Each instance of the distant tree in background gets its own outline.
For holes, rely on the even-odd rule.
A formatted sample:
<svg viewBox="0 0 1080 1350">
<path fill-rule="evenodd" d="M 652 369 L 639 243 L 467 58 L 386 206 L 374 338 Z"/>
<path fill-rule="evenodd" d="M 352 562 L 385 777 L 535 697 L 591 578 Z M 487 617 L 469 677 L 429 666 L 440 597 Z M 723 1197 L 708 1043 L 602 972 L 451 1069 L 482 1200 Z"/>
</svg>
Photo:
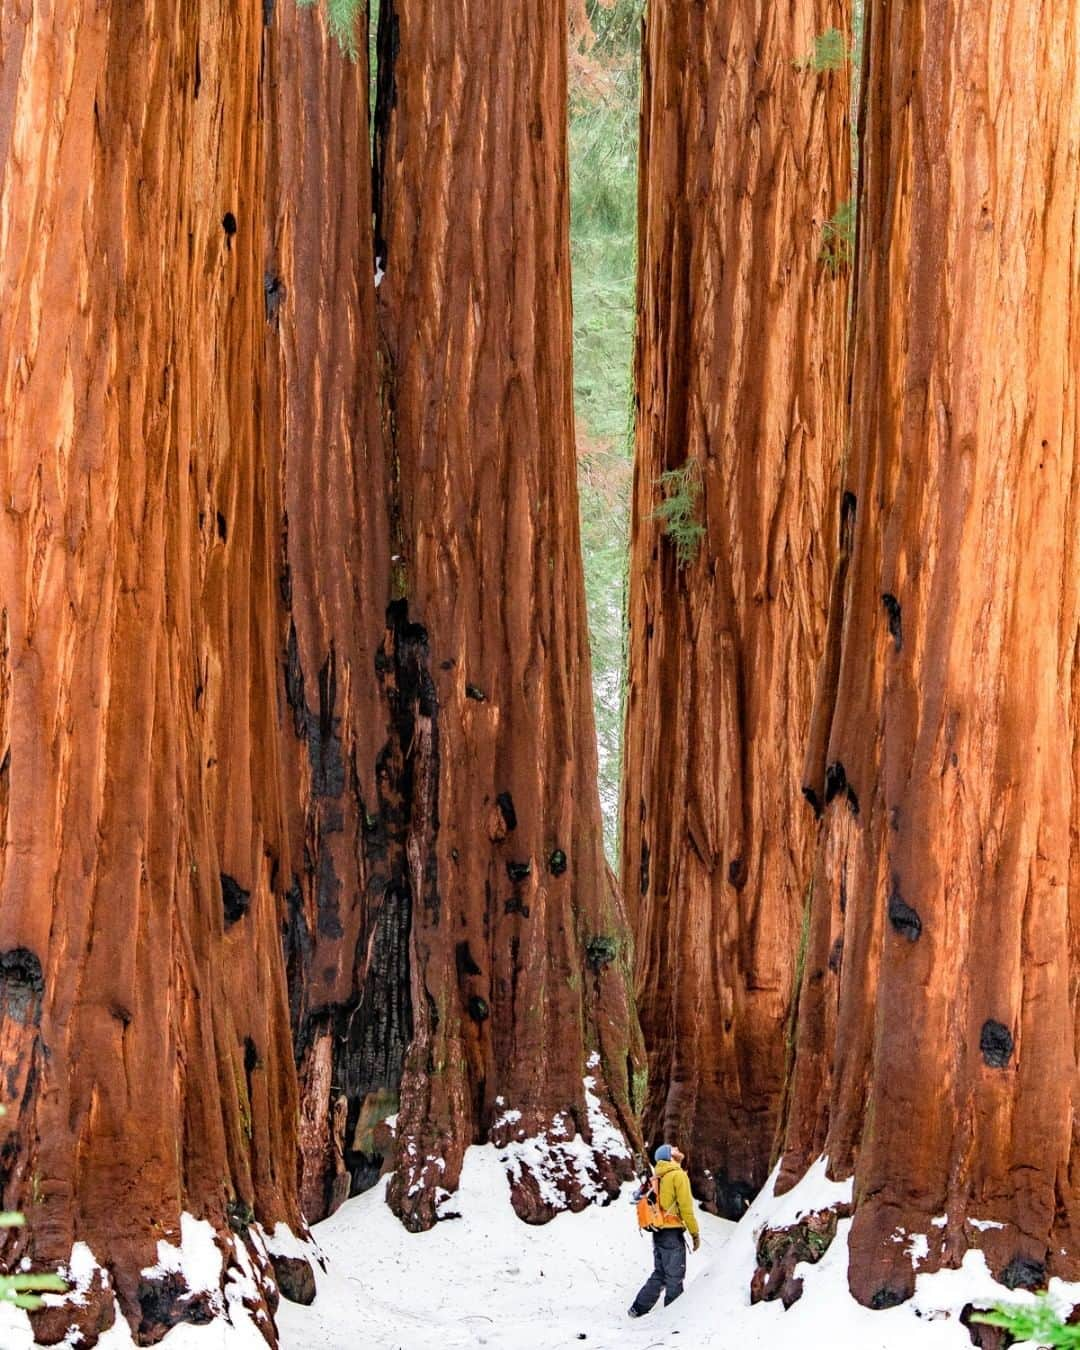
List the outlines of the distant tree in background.
<svg viewBox="0 0 1080 1350">
<path fill-rule="evenodd" d="M 606 853 L 613 865 L 617 858 L 625 660 L 625 587 L 628 559 L 630 486 L 632 474 L 632 414 L 631 373 L 635 299 L 639 69 L 642 0 L 573 0 L 570 7 L 569 89 L 571 170 L 571 245 L 573 266 L 575 396 L 582 532 L 598 744 L 599 776 Z"/>
</svg>

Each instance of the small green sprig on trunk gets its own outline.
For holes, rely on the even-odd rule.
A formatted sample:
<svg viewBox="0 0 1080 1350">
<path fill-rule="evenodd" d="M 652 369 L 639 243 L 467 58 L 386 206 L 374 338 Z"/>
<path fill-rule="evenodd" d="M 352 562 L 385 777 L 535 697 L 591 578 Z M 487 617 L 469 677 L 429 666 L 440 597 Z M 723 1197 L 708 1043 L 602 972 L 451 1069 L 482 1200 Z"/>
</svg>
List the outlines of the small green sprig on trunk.
<svg viewBox="0 0 1080 1350">
<path fill-rule="evenodd" d="M 357 22 L 362 6 L 361 0 L 326 0 L 327 30 L 336 40 L 343 54 L 353 61 L 358 60 L 359 48 L 357 37 Z M 301 8 L 313 7 L 317 0 L 296 0 Z"/>
<path fill-rule="evenodd" d="M 695 559 L 706 531 L 697 517 L 697 506 L 702 490 L 701 471 L 697 460 L 687 460 L 683 465 L 662 473 L 658 481 L 664 496 L 652 517 L 661 522 L 664 533 L 675 545 L 677 562 L 680 569 L 690 566 Z"/>
<path fill-rule="evenodd" d="M 819 259 L 833 277 L 852 263 L 854 255 L 855 225 L 855 203 L 852 197 L 839 206 L 835 214 L 822 226 L 822 240 Z"/>
<path fill-rule="evenodd" d="M 852 50 L 848 47 L 843 34 L 839 29 L 832 27 L 815 36 L 813 49 L 801 60 L 794 63 L 797 70 L 811 70 L 816 73 L 824 73 L 842 69 L 853 56 Z"/>
</svg>

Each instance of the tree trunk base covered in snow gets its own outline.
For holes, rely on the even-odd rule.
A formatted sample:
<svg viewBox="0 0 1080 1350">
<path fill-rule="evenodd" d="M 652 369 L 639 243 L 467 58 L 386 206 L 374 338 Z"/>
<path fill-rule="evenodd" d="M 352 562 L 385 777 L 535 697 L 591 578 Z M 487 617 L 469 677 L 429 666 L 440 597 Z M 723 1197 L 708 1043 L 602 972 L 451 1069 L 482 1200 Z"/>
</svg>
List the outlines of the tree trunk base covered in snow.
<svg viewBox="0 0 1080 1350">
<path fill-rule="evenodd" d="M 274 863 L 282 837 L 281 775 L 274 735 L 280 682 L 273 642 L 279 594 L 270 555 L 278 530 L 274 484 L 262 446 L 263 172 L 258 126 L 262 15 L 208 2 L 193 6 L 6 6 L 2 21 L 4 115 L 0 122 L 0 388 L 0 839 L 0 1040 L 7 1114 L 0 1123 L 0 1207 L 24 1209 L 29 1223 L 4 1237 L 4 1263 L 69 1267 L 86 1295 L 39 1317 L 42 1338 L 56 1341 L 73 1325 L 90 1346 L 118 1304 L 145 1345 L 178 1321 L 203 1321 L 224 1306 L 224 1269 L 244 1270 L 244 1298 L 270 1319 L 270 1264 L 233 1235 L 256 1222 L 299 1229 L 295 1124 L 298 1102 L 285 990 Z M 182 1214 L 200 1218 L 200 1287 L 164 1251 L 180 1241 Z"/>
<path fill-rule="evenodd" d="M 466 1148 L 488 1138 L 517 1148 L 511 1192 L 517 1213 L 533 1222 L 612 1190 L 631 1170 L 623 1135 L 637 1138 L 633 1084 L 644 1063 L 630 989 L 630 944 L 624 909 L 604 861 L 579 529 L 572 405 L 566 118 L 566 9 L 563 0 L 495 7 L 477 3 L 435 10 L 424 0 L 393 0 L 380 14 L 380 94 L 376 112 L 377 248 L 385 275 L 378 290 L 379 318 L 391 383 L 392 507 L 399 613 L 423 666 L 410 692 L 410 811 L 406 849 L 413 900 L 409 955 L 413 1037 L 405 1059 L 390 1202 L 409 1228 L 427 1228 L 457 1186 Z"/>
</svg>

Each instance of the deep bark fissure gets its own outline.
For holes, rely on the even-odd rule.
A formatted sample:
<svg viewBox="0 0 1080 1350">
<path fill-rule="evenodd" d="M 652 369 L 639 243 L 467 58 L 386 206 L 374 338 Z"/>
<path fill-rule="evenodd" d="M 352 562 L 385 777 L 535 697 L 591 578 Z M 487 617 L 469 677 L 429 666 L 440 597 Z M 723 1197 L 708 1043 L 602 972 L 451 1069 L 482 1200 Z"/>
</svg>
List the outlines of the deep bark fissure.
<svg viewBox="0 0 1080 1350">
<path fill-rule="evenodd" d="M 379 0 L 376 40 L 375 98 L 372 112 L 372 198 L 374 214 L 373 249 L 375 271 L 385 270 L 389 262 L 387 241 L 383 223 L 383 207 L 390 122 L 397 98 L 396 66 L 400 45 L 400 28 L 397 9 L 398 0 Z"/>
</svg>

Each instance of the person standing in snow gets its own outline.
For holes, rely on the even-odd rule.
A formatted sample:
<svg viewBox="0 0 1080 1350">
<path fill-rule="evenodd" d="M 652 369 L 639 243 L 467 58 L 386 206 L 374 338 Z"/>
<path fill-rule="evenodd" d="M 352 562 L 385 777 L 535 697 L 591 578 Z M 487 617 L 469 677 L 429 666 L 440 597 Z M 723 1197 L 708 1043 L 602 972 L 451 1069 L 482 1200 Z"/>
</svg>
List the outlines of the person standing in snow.
<svg viewBox="0 0 1080 1350">
<path fill-rule="evenodd" d="M 695 1253 L 700 1248 L 700 1236 L 687 1173 L 683 1169 L 684 1156 L 677 1148 L 664 1144 L 656 1149 L 654 1173 L 657 1180 L 657 1198 L 662 1215 L 661 1223 L 653 1232 L 654 1270 L 639 1291 L 628 1311 L 628 1315 L 635 1318 L 648 1314 L 664 1291 L 666 1307 L 682 1294 L 686 1268 L 686 1235 L 690 1236 Z"/>
</svg>

